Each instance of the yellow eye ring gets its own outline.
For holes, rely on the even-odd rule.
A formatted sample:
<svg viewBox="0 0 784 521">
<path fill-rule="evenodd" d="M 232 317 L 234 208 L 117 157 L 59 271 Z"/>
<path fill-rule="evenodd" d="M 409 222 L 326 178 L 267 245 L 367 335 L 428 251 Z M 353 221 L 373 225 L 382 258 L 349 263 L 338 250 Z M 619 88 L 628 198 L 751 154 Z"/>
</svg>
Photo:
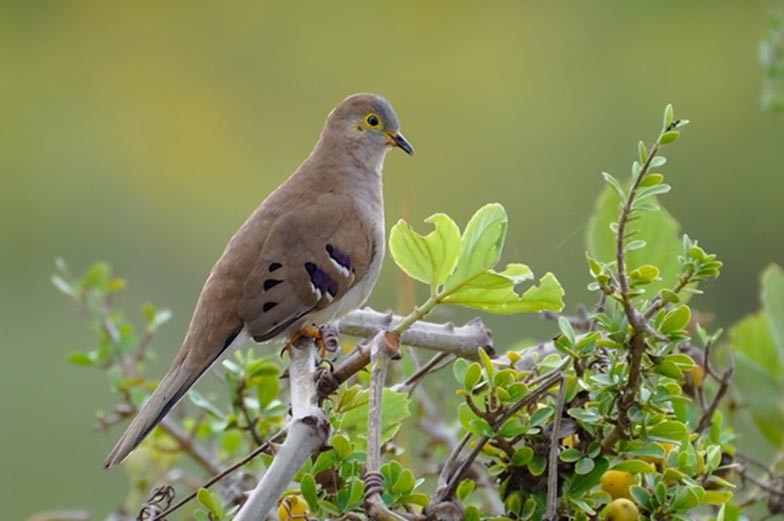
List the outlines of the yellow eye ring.
<svg viewBox="0 0 784 521">
<path fill-rule="evenodd" d="M 365 121 L 368 126 L 372 128 L 377 128 L 380 124 L 380 120 L 379 116 L 374 113 L 372 113 L 367 115 Z"/>
</svg>

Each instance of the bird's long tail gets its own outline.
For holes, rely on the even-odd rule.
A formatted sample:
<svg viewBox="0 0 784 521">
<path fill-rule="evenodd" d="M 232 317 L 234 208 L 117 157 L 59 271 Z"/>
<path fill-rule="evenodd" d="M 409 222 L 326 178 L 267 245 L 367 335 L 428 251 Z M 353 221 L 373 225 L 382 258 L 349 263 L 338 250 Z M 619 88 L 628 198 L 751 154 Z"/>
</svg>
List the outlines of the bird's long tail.
<svg viewBox="0 0 784 521">
<path fill-rule="evenodd" d="M 201 371 L 188 365 L 186 361 L 172 365 L 161 381 L 157 388 L 141 408 L 104 462 L 104 468 L 108 469 L 122 462 L 146 437 L 164 417 L 179 401 L 196 382 L 211 364 L 206 364 Z"/>
</svg>

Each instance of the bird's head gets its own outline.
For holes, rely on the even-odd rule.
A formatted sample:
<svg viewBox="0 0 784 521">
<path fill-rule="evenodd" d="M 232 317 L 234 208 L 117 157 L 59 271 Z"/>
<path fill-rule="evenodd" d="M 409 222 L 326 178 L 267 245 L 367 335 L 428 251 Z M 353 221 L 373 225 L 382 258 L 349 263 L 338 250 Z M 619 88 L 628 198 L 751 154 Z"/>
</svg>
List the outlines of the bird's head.
<svg viewBox="0 0 784 521">
<path fill-rule="evenodd" d="M 399 147 L 411 156 L 415 153 L 412 146 L 400 131 L 400 123 L 393 107 L 385 98 L 374 94 L 362 93 L 349 96 L 333 109 L 329 116 L 325 125 L 325 135 L 336 137 L 359 155 L 371 158 L 377 156 L 383 156 L 390 147 Z"/>
</svg>

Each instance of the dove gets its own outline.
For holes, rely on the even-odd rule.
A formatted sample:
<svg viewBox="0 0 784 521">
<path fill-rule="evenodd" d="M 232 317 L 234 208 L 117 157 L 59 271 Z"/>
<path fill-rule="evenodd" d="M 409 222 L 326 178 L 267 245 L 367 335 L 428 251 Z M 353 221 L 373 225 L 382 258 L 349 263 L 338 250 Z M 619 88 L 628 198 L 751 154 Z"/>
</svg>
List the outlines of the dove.
<svg viewBox="0 0 784 521">
<path fill-rule="evenodd" d="M 393 107 L 384 97 L 362 92 L 346 98 L 329 113 L 320 136 L 312 152 L 290 177 L 263 201 L 231 238 L 204 284 L 183 341 L 170 367 L 151 396 L 143 404 L 105 461 L 104 467 L 109 468 L 121 463 L 184 396 L 206 371 L 235 349 L 253 341 L 261 343 L 282 338 L 291 342 L 305 335 L 317 338 L 319 330 L 313 326 L 335 320 L 364 305 L 379 276 L 385 251 L 385 227 L 382 185 L 382 169 L 387 152 L 396 146 L 412 156 L 415 150 L 400 131 L 400 123 Z"/>
</svg>

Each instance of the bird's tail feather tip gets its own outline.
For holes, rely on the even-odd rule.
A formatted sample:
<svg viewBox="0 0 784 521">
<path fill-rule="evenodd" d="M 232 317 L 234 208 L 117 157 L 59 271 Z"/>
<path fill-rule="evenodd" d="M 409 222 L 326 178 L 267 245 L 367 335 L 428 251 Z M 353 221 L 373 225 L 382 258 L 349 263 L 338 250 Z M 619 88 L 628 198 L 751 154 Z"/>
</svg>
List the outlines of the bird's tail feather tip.
<svg viewBox="0 0 784 521">
<path fill-rule="evenodd" d="M 126 448 L 126 438 L 124 435 L 117 443 L 105 460 L 103 464 L 104 470 L 108 470 L 124 461 L 136 445 L 130 448 Z"/>
</svg>

